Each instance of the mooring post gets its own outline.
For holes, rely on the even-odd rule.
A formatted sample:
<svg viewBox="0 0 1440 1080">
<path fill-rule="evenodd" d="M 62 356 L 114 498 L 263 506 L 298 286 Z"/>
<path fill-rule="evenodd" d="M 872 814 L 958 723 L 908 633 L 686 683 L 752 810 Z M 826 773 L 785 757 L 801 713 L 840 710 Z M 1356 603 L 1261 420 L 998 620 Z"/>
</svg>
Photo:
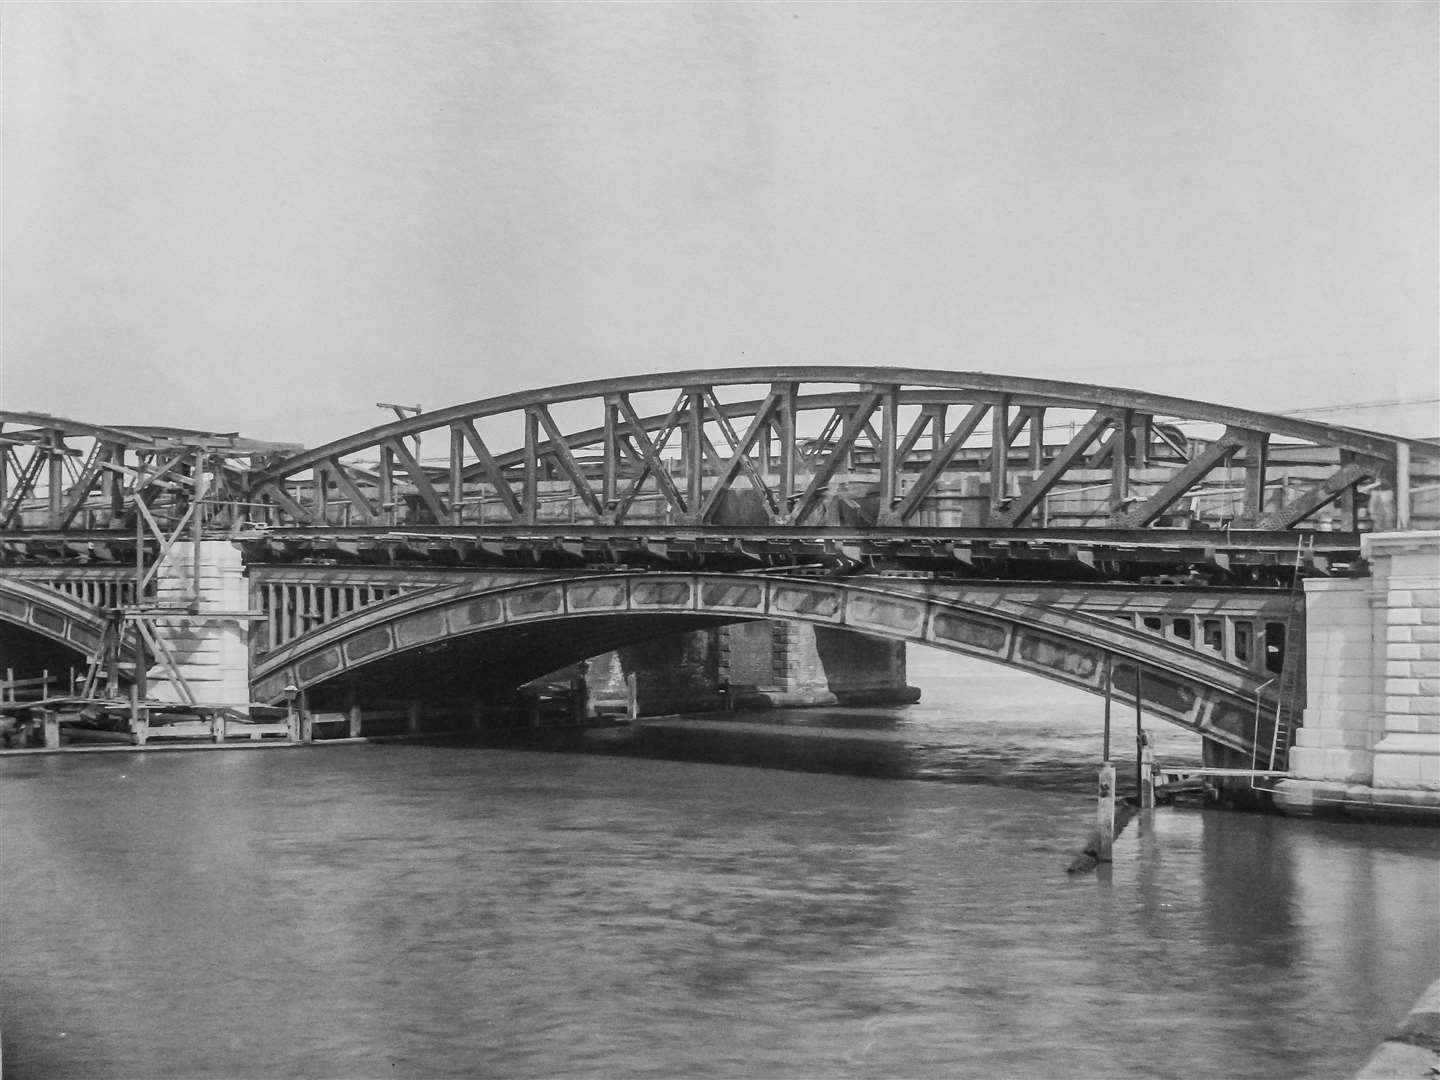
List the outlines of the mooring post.
<svg viewBox="0 0 1440 1080">
<path fill-rule="evenodd" d="M 210 721 L 212 742 L 219 744 L 225 742 L 226 728 L 226 722 L 224 710 L 217 709 L 211 713 Z"/>
<path fill-rule="evenodd" d="M 419 700 L 413 700 L 409 703 L 407 716 L 409 733 L 416 734 L 421 732 L 422 723 L 423 703 Z"/>
<path fill-rule="evenodd" d="M 1142 809 L 1153 809 L 1155 805 L 1155 760 L 1154 749 L 1148 733 L 1141 732 L 1141 764 L 1140 805 Z"/>
<path fill-rule="evenodd" d="M 636 673 L 632 672 L 626 675 L 627 702 L 626 706 L 627 710 L 626 714 L 629 719 L 633 720 L 638 718 L 638 689 Z"/>
<path fill-rule="evenodd" d="M 286 720 L 289 741 L 297 743 L 301 741 L 301 735 L 297 704 L 300 689 L 291 679 L 284 688 L 283 692 L 286 708 Z"/>
<path fill-rule="evenodd" d="M 149 715 L 148 709 L 142 709 L 139 704 L 138 688 L 132 684 L 130 688 L 130 724 L 135 746 L 145 746 L 148 739 Z"/>
<path fill-rule="evenodd" d="M 571 700 L 572 722 L 576 725 L 584 725 L 588 715 L 588 687 L 582 664 L 582 672 L 572 679 L 571 686 Z"/>
<path fill-rule="evenodd" d="M 47 709 L 42 711 L 42 721 L 44 745 L 46 749 L 58 749 L 60 745 L 60 732 L 59 713 Z"/>
<path fill-rule="evenodd" d="M 360 737 L 362 729 L 362 712 L 361 707 L 357 704 L 351 704 L 348 709 L 348 735 L 351 739 Z"/>
<path fill-rule="evenodd" d="M 1107 653 L 1105 665 L 1105 687 L 1102 761 L 1106 762 L 1110 761 L 1111 720 L 1113 681 L 1113 654 Z"/>
<path fill-rule="evenodd" d="M 1116 772 L 1114 764 L 1108 760 L 1103 762 L 1099 771 L 1099 778 L 1097 800 L 1097 849 L 1095 853 L 1097 861 L 1112 862 L 1112 852 L 1115 829 L 1115 802 L 1114 797 Z"/>
<path fill-rule="evenodd" d="M 298 697 L 297 706 L 300 741 L 305 744 L 314 743 L 314 731 L 313 716 L 308 709 L 304 692 L 302 691 Z"/>
<path fill-rule="evenodd" d="M 1136 670 L 1135 716 L 1136 746 L 1136 754 L 1135 763 L 1137 792 L 1143 789 L 1144 783 L 1143 753 L 1145 741 L 1142 716 L 1142 702 L 1143 672 L 1141 667 L 1137 661 Z"/>
</svg>

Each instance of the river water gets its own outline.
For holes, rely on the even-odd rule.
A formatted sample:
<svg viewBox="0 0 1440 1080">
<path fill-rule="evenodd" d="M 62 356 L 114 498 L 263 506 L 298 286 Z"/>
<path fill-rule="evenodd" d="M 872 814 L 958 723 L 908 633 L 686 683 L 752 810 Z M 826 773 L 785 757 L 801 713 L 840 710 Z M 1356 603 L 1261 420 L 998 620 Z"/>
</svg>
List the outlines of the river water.
<svg viewBox="0 0 1440 1080">
<path fill-rule="evenodd" d="M 873 734 L 876 748 L 901 745 L 919 780 L 620 756 L 444 745 L 354 745 L 302 750 L 13 756 L 0 760 L 0 1019 L 6 1077 L 1184 1077 L 1344 1077 L 1354 1072 L 1440 969 L 1440 836 L 1434 830 L 1319 822 L 1168 807 L 1140 817 L 1118 841 L 1113 865 L 1080 877 L 1064 873 L 1092 820 L 1100 703 L 1022 676 L 946 665 L 920 707 L 771 717 L 806 732 L 804 769 L 824 769 L 817 728 Z M 1160 756 L 1193 752 L 1182 732 Z"/>
</svg>

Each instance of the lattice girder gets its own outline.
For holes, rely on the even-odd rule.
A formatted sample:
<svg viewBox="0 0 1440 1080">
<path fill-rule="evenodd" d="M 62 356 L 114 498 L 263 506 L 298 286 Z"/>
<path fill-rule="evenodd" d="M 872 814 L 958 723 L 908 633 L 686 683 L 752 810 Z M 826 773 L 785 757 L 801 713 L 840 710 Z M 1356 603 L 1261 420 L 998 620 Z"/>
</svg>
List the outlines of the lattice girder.
<svg viewBox="0 0 1440 1080">
<path fill-rule="evenodd" d="M 260 468 L 247 476 L 246 498 L 271 525 L 534 525 L 567 521 L 578 526 L 671 523 L 713 528 L 736 523 L 786 525 L 867 524 L 918 528 L 938 524 L 1012 528 L 1060 524 L 1139 528 L 1185 519 L 1232 529 L 1304 527 L 1326 507 L 1339 506 L 1325 527 L 1355 530 L 1360 491 L 1381 487 L 1397 496 L 1440 469 L 1440 446 L 1386 435 L 1124 389 L 994 375 L 883 368 L 799 367 L 700 371 L 581 383 L 477 401 L 392 422 Z M 418 460 L 409 445 L 420 437 L 449 449 L 445 460 Z"/>
</svg>

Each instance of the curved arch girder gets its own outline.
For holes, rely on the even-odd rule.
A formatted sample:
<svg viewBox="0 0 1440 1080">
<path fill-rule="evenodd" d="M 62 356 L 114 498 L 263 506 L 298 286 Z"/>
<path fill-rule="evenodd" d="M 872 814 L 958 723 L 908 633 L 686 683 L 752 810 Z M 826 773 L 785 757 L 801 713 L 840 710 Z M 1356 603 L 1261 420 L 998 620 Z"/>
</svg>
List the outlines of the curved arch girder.
<svg viewBox="0 0 1440 1080">
<path fill-rule="evenodd" d="M 275 524 L 538 523 L 548 522 L 547 500 L 563 501 L 570 521 L 604 524 L 657 519 L 708 525 L 734 518 L 737 500 L 769 524 L 815 524 L 823 517 L 839 477 L 871 475 L 869 524 L 921 524 L 948 479 L 966 472 L 983 480 L 989 505 L 980 525 L 1034 525 L 1053 495 L 1105 487 L 1105 496 L 1086 500 L 1085 524 L 1140 528 L 1153 524 L 1200 491 L 1214 471 L 1239 466 L 1243 477 L 1227 506 L 1231 527 L 1292 528 L 1374 478 L 1394 484 L 1397 459 L 1440 463 L 1440 449 L 1429 443 L 1134 390 L 1010 376 L 903 368 L 795 367 L 703 370 L 578 383 L 479 400 L 379 426 L 275 463 L 250 476 L 250 497 L 268 505 Z M 425 464 L 418 453 L 421 439 L 448 447 L 447 465 Z M 1046 411 L 1071 417 L 1063 441 L 1047 442 Z M 1169 420 L 1210 425 L 1214 430 L 1203 439 L 1187 439 Z M 496 435 L 481 425 L 504 420 L 510 428 Z M 637 398 L 659 394 L 661 412 Z M 1298 447 L 1308 455 L 1302 469 L 1291 461 Z M 747 387 L 760 397 L 732 398 Z M 594 418 L 575 425 L 576 410 Z"/>
<path fill-rule="evenodd" d="M 1105 692 L 1106 655 L 1113 657 L 1115 696 L 1132 702 L 1139 671 L 1144 707 L 1165 719 L 1244 753 L 1270 737 L 1269 730 L 1254 731 L 1251 717 L 1257 698 L 1271 717 L 1275 710 L 1256 674 L 1156 640 L 1114 622 L 992 596 L 979 603 L 830 581 L 746 575 L 649 573 L 601 575 L 549 580 L 496 589 L 464 584 L 436 587 L 371 606 L 327 625 L 267 655 L 253 670 L 252 700 L 279 702 L 288 683 L 307 689 L 384 659 L 460 637 L 504 632 L 543 623 L 574 622 L 578 660 L 584 655 L 583 620 L 603 617 L 677 615 L 708 618 L 716 625 L 759 618 L 801 621 L 936 647 L 1012 666 L 1101 695 Z"/>
<path fill-rule="evenodd" d="M 67 646 L 88 657 L 96 656 L 101 652 L 106 626 L 106 619 L 93 609 L 55 590 L 0 576 L 0 621 L 26 629 L 48 639 Z M 133 643 L 127 643 L 121 647 L 124 659 L 134 661 L 136 657 Z"/>
</svg>

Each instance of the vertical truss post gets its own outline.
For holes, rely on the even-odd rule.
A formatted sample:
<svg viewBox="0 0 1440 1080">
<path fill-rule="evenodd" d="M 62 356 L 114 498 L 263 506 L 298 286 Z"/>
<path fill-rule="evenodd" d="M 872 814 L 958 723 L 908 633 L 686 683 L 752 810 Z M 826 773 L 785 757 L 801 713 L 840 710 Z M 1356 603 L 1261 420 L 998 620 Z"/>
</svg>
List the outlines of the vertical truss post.
<svg viewBox="0 0 1440 1080">
<path fill-rule="evenodd" d="M 534 524 L 539 521 L 539 495 L 538 491 L 539 469 L 539 436 L 540 420 L 535 408 L 526 408 L 524 416 L 524 461 L 522 505 L 525 523 Z"/>
<path fill-rule="evenodd" d="M 884 396 L 881 403 L 881 444 L 879 448 L 880 486 L 877 519 L 883 519 L 890 511 L 898 496 L 898 485 L 896 448 L 899 387 L 895 385 L 884 386 Z"/>
<path fill-rule="evenodd" d="M 1044 418 L 1046 410 L 1043 406 L 1035 406 L 1030 409 L 1030 422 L 1028 464 L 1028 468 L 1036 473 L 1044 468 Z"/>
<path fill-rule="evenodd" d="M 104 471 L 104 491 L 108 496 L 112 521 L 118 522 L 124 517 L 124 486 L 120 479 L 122 474 L 113 469 L 108 469 Z M 109 450 L 109 460 L 112 465 L 124 468 L 124 447 L 118 444 L 112 444 Z"/>
<path fill-rule="evenodd" d="M 380 519 L 383 524 L 396 525 L 398 518 L 394 480 L 394 451 L 388 444 L 380 447 L 378 471 L 378 491 L 380 506 Z"/>
<path fill-rule="evenodd" d="M 330 471 L 326 463 L 317 463 L 311 471 L 314 479 L 316 512 L 321 525 L 326 526 L 330 525 L 329 514 L 329 495 Z"/>
<path fill-rule="evenodd" d="M 1244 490 L 1242 516 L 1243 520 L 1257 520 L 1264 512 L 1266 476 L 1268 463 L 1268 433 L 1255 431 L 1246 433 L 1243 452 L 1244 478 Z"/>
<path fill-rule="evenodd" d="M 197 448 L 195 452 L 193 480 L 191 534 L 192 551 L 191 606 L 197 611 L 201 605 L 202 589 L 201 558 L 204 522 L 204 501 L 207 486 L 206 455 L 203 449 Z"/>
<path fill-rule="evenodd" d="M 1009 415 L 1010 411 L 1010 397 L 1002 394 L 991 410 L 992 426 L 992 438 L 990 470 L 991 503 L 992 511 L 998 511 L 1002 502 L 1007 496 L 1010 437 Z"/>
<path fill-rule="evenodd" d="M 1150 437 L 1153 418 L 1150 414 L 1134 413 L 1132 426 L 1134 447 L 1132 456 L 1134 468 L 1143 469 L 1149 466 Z"/>
<path fill-rule="evenodd" d="M 705 450 L 703 441 L 704 401 L 705 388 L 687 387 L 685 393 L 688 399 L 685 432 L 683 444 L 683 456 L 686 464 L 688 485 L 686 503 L 691 514 L 697 513 L 703 502 L 704 489 L 703 485 L 704 475 Z"/>
<path fill-rule="evenodd" d="M 796 435 L 796 406 L 797 384 L 793 382 L 772 384 L 771 393 L 777 396 L 779 419 L 779 475 L 777 500 L 781 523 L 792 524 L 792 501 L 795 495 L 797 442 Z"/>
<path fill-rule="evenodd" d="M 144 561 L 145 549 L 144 539 L 145 515 L 140 511 L 144 500 L 137 490 L 133 496 L 136 508 L 135 527 L 135 588 L 134 603 L 139 606 L 145 602 L 145 592 L 147 584 Z"/>
<path fill-rule="evenodd" d="M 448 502 L 451 524 L 460 525 L 463 520 L 464 456 L 465 439 L 461 429 L 452 425 L 450 429 L 449 484 Z"/>
<path fill-rule="evenodd" d="M 48 495 L 49 517 L 48 528 L 55 529 L 62 526 L 63 503 L 65 447 L 62 435 L 52 435 L 48 441 Z"/>
<path fill-rule="evenodd" d="M 604 400 L 602 466 L 603 470 L 602 483 L 602 499 L 607 516 L 613 515 L 618 497 L 618 468 L 620 453 L 618 434 L 619 410 L 618 394 L 606 394 Z"/>
<path fill-rule="evenodd" d="M 1112 519 L 1123 512 L 1130 493 L 1130 475 L 1133 411 L 1125 408 L 1117 414 L 1110 441 L 1112 447 L 1109 510 Z"/>
</svg>

